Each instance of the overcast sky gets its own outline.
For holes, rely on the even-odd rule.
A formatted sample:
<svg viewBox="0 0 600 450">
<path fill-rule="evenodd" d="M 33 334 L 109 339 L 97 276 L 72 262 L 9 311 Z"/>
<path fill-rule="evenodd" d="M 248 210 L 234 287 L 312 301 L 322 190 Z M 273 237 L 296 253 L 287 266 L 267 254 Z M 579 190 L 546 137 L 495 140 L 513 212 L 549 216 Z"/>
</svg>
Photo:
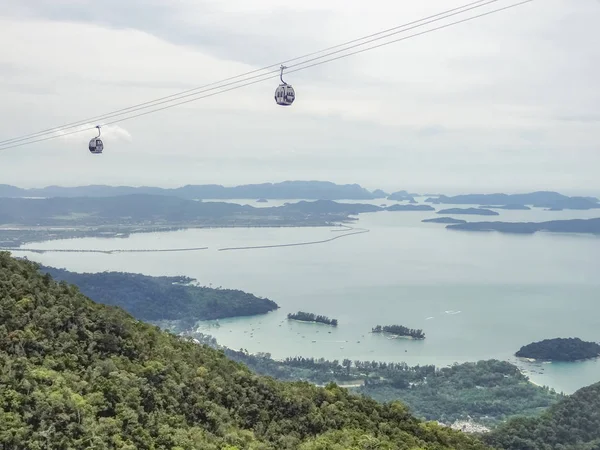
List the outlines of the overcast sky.
<svg viewBox="0 0 600 450">
<path fill-rule="evenodd" d="M 102 184 L 174 186 L 211 183 L 230 185 L 300 179 L 315 179 L 360 184 L 371 189 L 459 192 L 520 191 L 543 189 L 599 194 L 600 186 L 600 0 L 536 0 L 530 4 L 283 77 L 296 88 L 297 100 L 291 108 L 278 107 L 274 101 L 275 79 L 104 128 L 105 154 L 90 155 L 86 143 L 95 133 L 90 131 L 0 152 L 0 182 L 22 186 Z M 0 141 L 101 114 L 233 76 L 466 4 L 469 0 L 304 0 L 292 3 L 270 0 L 1 0 L 0 13 Z M 500 0 L 481 11 L 511 4 L 518 0 Z"/>
</svg>

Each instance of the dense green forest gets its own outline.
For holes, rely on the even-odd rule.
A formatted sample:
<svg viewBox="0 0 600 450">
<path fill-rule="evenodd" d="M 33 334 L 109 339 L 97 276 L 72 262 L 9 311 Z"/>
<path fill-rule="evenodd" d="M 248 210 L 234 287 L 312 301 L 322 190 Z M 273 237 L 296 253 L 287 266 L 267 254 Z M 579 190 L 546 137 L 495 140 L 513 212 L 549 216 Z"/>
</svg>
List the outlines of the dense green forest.
<svg viewBox="0 0 600 450">
<path fill-rule="evenodd" d="M 155 277 L 138 274 L 118 272 L 88 273 L 78 273 L 56 268 L 41 266 L 40 270 L 51 275 L 55 279 L 77 285 L 83 294 L 98 302 L 121 307 L 138 319 L 146 321 L 173 320 L 183 320 L 189 327 L 199 320 L 208 320 L 221 318 L 262 314 L 278 309 L 278 305 L 271 300 L 237 290 L 203 287 L 193 285 L 194 280 L 187 277 Z"/>
<path fill-rule="evenodd" d="M 295 320 L 307 322 L 313 322 L 320 323 L 330 325 L 337 327 L 338 323 L 337 319 L 331 319 L 326 316 L 320 315 L 316 315 L 313 313 L 299 311 L 298 313 L 289 313 L 287 317 L 291 320 Z"/>
<path fill-rule="evenodd" d="M 227 358 L 224 353 L 173 335 L 135 319 L 120 308 L 95 303 L 83 295 L 77 287 L 64 282 L 55 282 L 49 274 L 41 275 L 35 263 L 15 259 L 3 251 L 0 255 L 0 447 L 7 450 L 27 450 L 82 448 L 133 450 L 138 449 L 266 450 L 369 449 L 484 449 L 483 444 L 459 432 L 417 420 L 399 401 L 381 405 L 372 399 L 352 395 L 336 385 L 319 388 L 305 382 L 285 383 L 254 374 L 246 367 Z"/>
<path fill-rule="evenodd" d="M 538 360 L 557 361 L 574 361 L 594 358 L 600 356 L 600 345 L 596 343 L 583 341 L 578 338 L 557 338 L 555 339 L 547 339 L 539 342 L 535 342 L 522 347 L 515 355 L 518 357 L 530 358 Z"/>
<path fill-rule="evenodd" d="M 457 364 L 450 367 L 437 368 L 420 379 L 411 380 L 410 373 L 391 374 L 380 380 L 365 379 L 366 385 L 357 391 L 380 401 L 400 400 L 409 406 L 412 413 L 421 418 L 438 421 L 449 424 L 455 421 L 470 418 L 481 424 L 492 427 L 513 416 L 532 416 L 537 415 L 564 397 L 547 387 L 539 387 L 529 382 L 516 366 L 504 361 L 489 360 L 471 363 Z"/>
<path fill-rule="evenodd" d="M 521 418 L 513 419 L 487 435 L 483 436 L 484 441 L 495 447 L 510 450 L 548 450 L 552 449 L 585 450 L 597 450 L 600 446 L 600 382 L 581 389 L 550 408 L 538 418 Z"/>
<path fill-rule="evenodd" d="M 378 325 L 372 329 L 372 333 L 387 333 L 392 334 L 396 336 L 411 337 L 414 339 L 425 339 L 425 335 L 422 329 L 411 329 L 404 326 L 399 325 L 395 325 L 385 326 Z"/>
<path fill-rule="evenodd" d="M 367 361 L 335 360 L 331 361 L 320 358 L 292 357 L 282 361 L 272 360 L 270 353 L 249 354 L 244 348 L 237 351 L 219 345 L 213 337 L 191 331 L 188 335 L 209 346 L 222 350 L 229 358 L 244 364 L 257 373 L 288 381 L 301 380 L 319 384 L 335 383 L 354 385 L 350 389 L 354 392 L 367 395 L 382 402 L 400 400 L 409 406 L 411 412 L 418 417 L 439 421 L 447 424 L 469 417 L 488 426 L 494 426 L 509 417 L 520 415 L 528 416 L 536 414 L 565 397 L 549 389 L 534 385 L 513 365 L 507 362 L 494 360 L 460 364 L 440 368 L 430 365 L 410 367 L 405 363 Z"/>
</svg>

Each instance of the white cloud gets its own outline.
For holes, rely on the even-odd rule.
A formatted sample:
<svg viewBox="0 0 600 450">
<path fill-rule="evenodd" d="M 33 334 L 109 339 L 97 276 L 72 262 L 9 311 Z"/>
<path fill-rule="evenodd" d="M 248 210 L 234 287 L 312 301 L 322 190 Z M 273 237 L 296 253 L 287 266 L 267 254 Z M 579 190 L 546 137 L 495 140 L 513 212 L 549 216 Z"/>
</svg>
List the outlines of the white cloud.
<svg viewBox="0 0 600 450">
<path fill-rule="evenodd" d="M 80 133 L 84 133 L 91 138 L 98 135 L 95 124 L 89 123 L 80 125 L 65 127 L 48 134 L 47 137 L 55 136 L 66 142 L 81 142 L 82 138 Z M 104 143 L 115 142 L 132 142 L 132 136 L 126 129 L 118 125 L 108 125 L 104 126 L 101 122 L 96 125 L 100 125 L 101 131 L 100 136 Z"/>
<path fill-rule="evenodd" d="M 89 159 L 86 148 L 93 131 L 0 152 L 0 180 L 20 185 L 103 183 L 173 185 L 209 182 L 232 184 L 300 178 L 362 183 L 373 188 L 438 190 L 587 189 L 600 192 L 600 182 L 594 169 L 599 163 L 600 52 L 599 3 L 594 0 L 538 0 L 521 7 L 348 58 L 284 76 L 297 90 L 297 100 L 291 108 L 279 108 L 273 101 L 276 79 L 103 128 L 105 154 Z M 270 0 L 241 1 L 108 0 L 100 7 L 90 0 L 5 0 L 0 7 L 0 39 L 4 44 L 0 59 L 0 141 L 55 126 L 81 120 L 219 80 L 461 5 L 466 1 L 433 0 L 426 2 L 311 0 L 286 5 Z M 500 0 L 498 6 L 510 4 L 511 0 Z"/>
</svg>

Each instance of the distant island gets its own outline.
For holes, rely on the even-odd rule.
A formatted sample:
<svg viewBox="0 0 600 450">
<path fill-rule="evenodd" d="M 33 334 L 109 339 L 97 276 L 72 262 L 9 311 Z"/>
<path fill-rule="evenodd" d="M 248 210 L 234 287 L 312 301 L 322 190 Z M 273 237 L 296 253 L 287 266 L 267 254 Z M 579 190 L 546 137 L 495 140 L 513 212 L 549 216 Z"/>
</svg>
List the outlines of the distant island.
<svg viewBox="0 0 600 450">
<path fill-rule="evenodd" d="M 410 204 L 406 205 L 393 205 L 386 208 L 384 208 L 388 211 L 431 211 L 435 210 L 434 208 L 429 205 L 419 205 Z"/>
<path fill-rule="evenodd" d="M 451 224 L 458 224 L 467 223 L 467 221 L 461 219 L 457 219 L 449 217 L 441 217 L 439 218 L 425 219 L 420 222 L 428 223 L 432 223 Z"/>
<path fill-rule="evenodd" d="M 494 209 L 511 210 L 531 210 L 531 208 L 525 205 L 513 204 L 508 205 L 491 206 L 489 205 L 480 206 L 480 208 Z"/>
<path fill-rule="evenodd" d="M 390 195 L 384 191 L 380 189 L 377 189 L 372 192 L 372 193 L 374 197 L 378 199 L 381 198 L 386 198 Z"/>
<path fill-rule="evenodd" d="M 163 195 L 136 194 L 101 198 L 96 197 L 82 198 L 59 197 L 42 199 L 0 198 L 0 225 L 10 225 L 4 229 L 0 228 L 0 248 L 15 249 L 24 243 L 85 237 L 126 238 L 132 233 L 171 231 L 193 228 L 218 227 L 286 227 L 329 226 L 357 221 L 354 216 L 362 213 L 382 211 L 380 207 L 371 204 L 335 202 L 331 200 L 301 201 L 281 206 L 268 206 L 262 207 L 215 201 L 198 201 Z"/>
<path fill-rule="evenodd" d="M 466 231 L 496 231 L 504 233 L 532 234 L 539 231 L 569 233 L 600 234 L 600 217 L 593 219 L 581 219 L 563 220 L 543 222 L 538 223 L 530 222 L 470 222 L 462 224 L 446 225 L 447 229 Z"/>
<path fill-rule="evenodd" d="M 378 325 L 372 329 L 372 333 L 386 333 L 401 337 L 409 337 L 413 339 L 420 340 L 425 339 L 425 335 L 422 329 L 410 329 L 401 325 L 397 325 L 385 326 Z"/>
<path fill-rule="evenodd" d="M 382 208 L 375 205 L 360 203 L 349 203 L 337 202 L 329 200 L 318 200 L 314 201 L 300 201 L 282 206 L 278 207 L 264 208 L 260 209 L 269 211 L 273 214 L 278 212 L 310 214 L 312 215 L 323 214 L 334 214 L 357 215 L 363 213 L 382 211 Z"/>
<path fill-rule="evenodd" d="M 388 196 L 387 197 L 388 200 L 401 201 L 407 201 L 410 203 L 416 203 L 414 197 L 418 195 L 419 194 L 410 193 L 405 190 L 401 190 L 403 191 L 398 191 L 393 193 Z"/>
<path fill-rule="evenodd" d="M 267 203 L 268 201 L 268 200 L 264 198 L 261 198 L 256 201 L 258 203 Z"/>
<path fill-rule="evenodd" d="M 471 194 L 452 196 L 438 195 L 440 196 L 428 198 L 424 201 L 436 204 L 459 204 L 482 205 L 528 205 L 536 207 L 545 208 L 584 210 L 600 208 L 600 201 L 594 197 L 569 197 L 556 192 L 546 191 L 540 191 L 523 194 L 504 194 L 500 193 L 492 194 Z"/>
<path fill-rule="evenodd" d="M 521 348 L 515 355 L 518 357 L 547 361 L 558 361 L 569 362 L 595 358 L 600 356 L 600 345 L 596 343 L 583 341 L 578 338 L 554 338 L 532 343 Z"/>
<path fill-rule="evenodd" d="M 300 311 L 294 314 L 290 313 L 287 316 L 289 320 L 294 320 L 306 322 L 312 322 L 319 323 L 332 326 L 337 327 L 338 323 L 337 319 L 331 319 L 325 316 L 321 315 L 316 315 L 312 313 L 304 312 Z"/>
<path fill-rule="evenodd" d="M 39 272 L 48 274 L 58 281 L 63 281 L 77 285 L 82 293 L 97 302 L 120 307 L 140 320 L 151 321 L 184 321 L 183 325 L 191 326 L 197 321 L 265 314 L 280 308 L 274 301 L 238 290 L 205 287 L 194 285 L 194 279 L 182 276 L 171 277 L 165 276 L 156 277 L 139 274 L 119 272 L 77 273 L 62 269 L 39 265 Z"/>
<path fill-rule="evenodd" d="M 437 211 L 437 214 L 442 214 L 465 215 L 472 215 L 493 216 L 498 216 L 499 214 L 498 212 L 486 209 L 480 208 L 451 208 Z"/>
</svg>

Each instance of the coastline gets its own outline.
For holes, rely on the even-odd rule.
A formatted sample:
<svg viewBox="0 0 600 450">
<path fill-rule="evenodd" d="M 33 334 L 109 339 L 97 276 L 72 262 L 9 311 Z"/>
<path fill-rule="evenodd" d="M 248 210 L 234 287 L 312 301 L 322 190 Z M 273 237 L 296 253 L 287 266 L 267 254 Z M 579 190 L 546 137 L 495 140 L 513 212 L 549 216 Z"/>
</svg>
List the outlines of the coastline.
<svg viewBox="0 0 600 450">
<path fill-rule="evenodd" d="M 524 361 L 522 362 L 537 363 L 547 364 L 556 363 L 572 363 L 589 361 L 599 359 L 600 357 L 600 353 L 598 355 L 591 357 L 569 360 L 562 360 L 542 359 L 538 359 L 526 357 L 514 356 L 519 360 Z"/>
</svg>

